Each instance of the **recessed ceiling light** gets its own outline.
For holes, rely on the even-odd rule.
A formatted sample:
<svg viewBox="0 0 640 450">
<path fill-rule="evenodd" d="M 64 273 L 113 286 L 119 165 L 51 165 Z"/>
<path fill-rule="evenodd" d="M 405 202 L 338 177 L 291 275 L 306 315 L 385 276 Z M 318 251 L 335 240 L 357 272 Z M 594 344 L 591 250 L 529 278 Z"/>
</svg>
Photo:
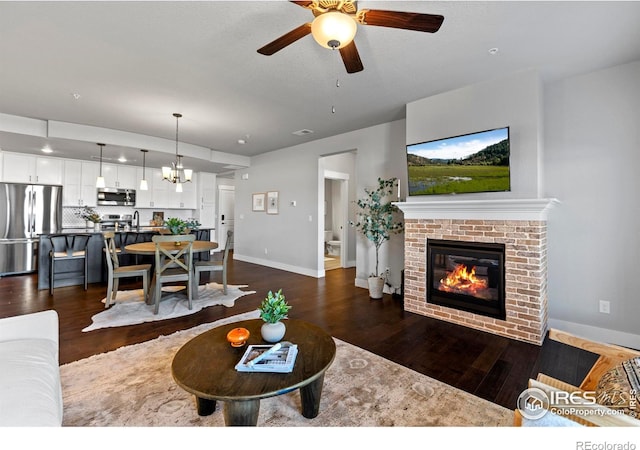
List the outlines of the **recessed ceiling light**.
<svg viewBox="0 0 640 450">
<path fill-rule="evenodd" d="M 499 51 L 499 49 L 494 47 L 494 48 L 489 49 L 488 52 L 491 55 L 496 55 Z"/>
<path fill-rule="evenodd" d="M 79 100 L 81 97 L 82 96 L 78 93 L 75 92 L 71 93 L 71 95 L 75 100 Z"/>
<path fill-rule="evenodd" d="M 292 134 L 299 136 L 301 136 L 314 133 L 312 132 L 314 131 L 307 129 L 301 129 L 303 130 L 294 131 Z"/>
<path fill-rule="evenodd" d="M 50 147 L 46 146 L 41 149 L 41 151 L 44 153 L 52 153 L 53 151 Z"/>
</svg>

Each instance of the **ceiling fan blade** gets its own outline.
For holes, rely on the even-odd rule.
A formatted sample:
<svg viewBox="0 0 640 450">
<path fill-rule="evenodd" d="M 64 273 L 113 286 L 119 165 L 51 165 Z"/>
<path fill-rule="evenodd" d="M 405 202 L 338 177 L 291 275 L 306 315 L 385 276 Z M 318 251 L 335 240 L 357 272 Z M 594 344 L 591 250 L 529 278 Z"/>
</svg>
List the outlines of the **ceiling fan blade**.
<svg viewBox="0 0 640 450">
<path fill-rule="evenodd" d="M 256 51 L 266 56 L 272 55 L 278 51 L 293 43 L 301 38 L 306 36 L 311 33 L 311 23 L 305 23 L 268 44 Z"/>
<path fill-rule="evenodd" d="M 302 7 L 307 8 L 312 5 L 313 1 L 308 0 L 306 1 L 298 1 L 290 0 L 291 3 L 294 3 Z"/>
<path fill-rule="evenodd" d="M 362 17 L 360 21 L 362 24 L 426 32 L 434 33 L 438 31 L 443 22 L 444 17 L 440 15 L 425 14 L 417 13 L 380 10 L 362 10 L 360 13 Z"/>
<path fill-rule="evenodd" d="M 355 73 L 363 70 L 363 66 L 357 49 L 354 40 L 351 43 L 344 47 L 339 50 L 345 66 L 347 73 Z"/>
</svg>

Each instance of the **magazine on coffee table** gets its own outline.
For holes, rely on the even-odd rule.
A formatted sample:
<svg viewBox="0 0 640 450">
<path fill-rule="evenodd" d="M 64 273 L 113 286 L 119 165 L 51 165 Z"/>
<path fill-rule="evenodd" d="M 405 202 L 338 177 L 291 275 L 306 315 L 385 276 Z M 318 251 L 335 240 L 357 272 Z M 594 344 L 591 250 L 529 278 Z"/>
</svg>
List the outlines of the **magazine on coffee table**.
<svg viewBox="0 0 640 450">
<path fill-rule="evenodd" d="M 272 345 L 249 345 L 241 359 L 235 366 L 236 370 L 242 372 L 266 372 L 287 373 L 292 372 L 298 351 L 297 345 L 287 342 L 283 342 Z"/>
</svg>

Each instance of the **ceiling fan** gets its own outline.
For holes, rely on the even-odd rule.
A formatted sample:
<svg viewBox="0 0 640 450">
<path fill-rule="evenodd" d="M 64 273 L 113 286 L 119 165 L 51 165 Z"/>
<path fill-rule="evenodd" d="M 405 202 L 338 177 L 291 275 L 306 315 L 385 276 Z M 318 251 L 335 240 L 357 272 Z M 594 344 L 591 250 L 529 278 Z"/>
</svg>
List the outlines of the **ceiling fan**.
<svg viewBox="0 0 640 450">
<path fill-rule="evenodd" d="M 311 34 L 318 43 L 324 47 L 339 50 L 346 69 L 348 73 L 355 73 L 363 70 L 363 66 L 357 49 L 354 40 L 358 24 L 386 27 L 433 33 L 438 31 L 445 17 L 439 15 L 394 11 L 365 9 L 357 10 L 356 0 L 310 0 L 308 1 L 290 1 L 300 6 L 311 10 L 315 17 L 312 22 L 303 24 L 259 49 L 258 53 L 265 55 L 272 55 L 305 36 Z"/>
</svg>

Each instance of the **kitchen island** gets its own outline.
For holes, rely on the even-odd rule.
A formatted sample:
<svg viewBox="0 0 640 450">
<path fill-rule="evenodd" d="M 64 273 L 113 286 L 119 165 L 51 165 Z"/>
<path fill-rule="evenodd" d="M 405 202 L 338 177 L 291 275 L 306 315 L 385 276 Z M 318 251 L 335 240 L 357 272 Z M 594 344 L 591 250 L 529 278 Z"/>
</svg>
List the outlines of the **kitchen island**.
<svg viewBox="0 0 640 450">
<path fill-rule="evenodd" d="M 104 256 L 104 242 L 102 232 L 91 228 L 67 228 L 56 234 L 86 234 L 90 235 L 88 246 L 88 283 L 99 283 L 106 282 L 106 262 Z M 129 255 L 123 250 L 126 245 L 139 242 L 150 242 L 153 236 L 160 233 L 160 227 L 141 227 L 126 231 L 115 231 L 117 245 L 122 250 L 121 259 L 123 265 L 131 264 L 154 263 L 154 256 Z M 49 234 L 43 234 L 39 236 L 37 269 L 38 277 L 38 290 L 49 289 L 49 275 L 50 263 L 49 254 L 52 247 Z M 77 276 L 70 276 L 55 281 L 54 288 L 75 285 L 83 285 L 83 261 L 78 260 L 74 261 L 65 261 L 56 263 L 56 272 L 77 273 Z M 197 236 L 197 240 L 210 240 L 212 228 L 201 228 L 193 231 Z M 210 253 L 202 253 L 197 256 L 200 260 L 210 260 Z"/>
</svg>

